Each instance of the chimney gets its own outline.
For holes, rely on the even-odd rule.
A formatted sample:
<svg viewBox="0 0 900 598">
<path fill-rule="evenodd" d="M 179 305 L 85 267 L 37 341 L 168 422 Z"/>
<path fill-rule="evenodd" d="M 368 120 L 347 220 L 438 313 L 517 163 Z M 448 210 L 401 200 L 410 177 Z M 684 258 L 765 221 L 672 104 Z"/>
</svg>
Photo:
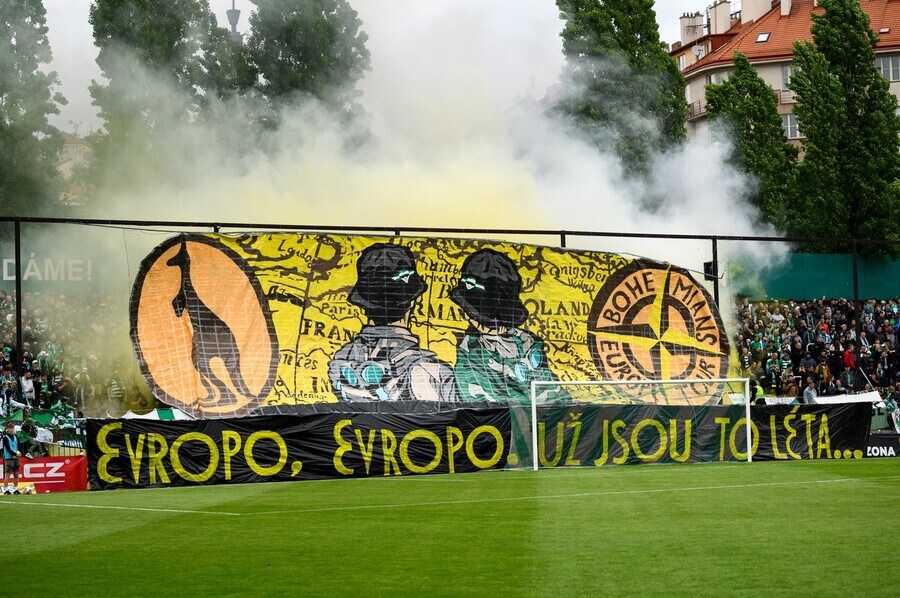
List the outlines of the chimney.
<svg viewBox="0 0 900 598">
<path fill-rule="evenodd" d="M 709 22 L 709 34 L 724 34 L 730 27 L 730 4 L 729 0 L 720 0 L 708 8 Z"/>
<path fill-rule="evenodd" d="M 780 14 L 783 16 L 789 16 L 792 9 L 792 0 L 781 0 Z"/>
<path fill-rule="evenodd" d="M 772 6 L 772 0 L 742 0 L 741 17 L 741 22 L 746 23 L 757 20 L 771 10 Z"/>
<path fill-rule="evenodd" d="M 680 17 L 681 43 L 682 47 L 688 45 L 696 39 L 703 35 L 704 21 L 703 15 L 699 11 L 693 14 L 685 13 Z"/>
</svg>

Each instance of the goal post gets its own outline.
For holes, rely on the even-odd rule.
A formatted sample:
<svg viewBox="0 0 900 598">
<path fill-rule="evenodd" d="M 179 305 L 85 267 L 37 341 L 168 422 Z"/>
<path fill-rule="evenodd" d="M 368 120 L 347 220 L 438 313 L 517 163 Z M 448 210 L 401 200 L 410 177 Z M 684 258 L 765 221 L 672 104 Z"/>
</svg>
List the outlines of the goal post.
<svg viewBox="0 0 900 598">
<path fill-rule="evenodd" d="M 680 406 L 687 405 L 692 406 L 719 405 L 727 396 L 733 404 L 743 403 L 745 412 L 747 462 L 752 462 L 752 430 L 750 410 L 750 378 L 719 378 L 715 379 L 640 380 L 560 381 L 532 381 L 530 391 L 532 469 L 537 471 L 539 467 L 538 449 L 539 445 L 538 430 L 538 406 L 549 404 L 541 401 L 547 394 L 548 387 L 570 389 L 573 404 L 622 404 Z"/>
</svg>

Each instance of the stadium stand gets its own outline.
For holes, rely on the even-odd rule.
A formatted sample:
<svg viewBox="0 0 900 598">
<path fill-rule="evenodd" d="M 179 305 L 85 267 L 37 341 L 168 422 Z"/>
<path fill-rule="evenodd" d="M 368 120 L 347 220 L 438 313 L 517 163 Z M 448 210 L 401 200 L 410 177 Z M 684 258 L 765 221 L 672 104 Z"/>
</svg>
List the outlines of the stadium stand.
<svg viewBox="0 0 900 598">
<path fill-rule="evenodd" d="M 821 299 L 807 301 L 784 301 L 752 302 L 745 298 L 736 305 L 734 341 L 738 354 L 738 365 L 743 375 L 756 379 L 766 390 L 779 396 L 801 397 L 809 379 L 813 379 L 819 396 L 877 390 L 883 398 L 895 400 L 900 392 L 900 354 L 897 350 L 897 340 L 900 333 L 900 299 L 869 299 L 857 306 L 850 299 Z"/>
</svg>

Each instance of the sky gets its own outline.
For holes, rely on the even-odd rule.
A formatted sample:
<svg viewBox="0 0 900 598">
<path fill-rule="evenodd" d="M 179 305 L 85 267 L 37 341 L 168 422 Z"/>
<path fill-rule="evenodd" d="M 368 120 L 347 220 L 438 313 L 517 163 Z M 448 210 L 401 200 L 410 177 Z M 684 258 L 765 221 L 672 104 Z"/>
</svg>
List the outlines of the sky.
<svg viewBox="0 0 900 598">
<path fill-rule="evenodd" d="M 174 189 L 163 181 L 139 195 L 135 184 L 127 202 L 114 194 L 96 206 L 107 217 L 154 219 L 168 210 L 186 220 L 208 221 L 209 213 L 230 222 L 260 221 L 260 214 L 278 215 L 279 221 L 382 226 L 577 230 L 715 234 L 772 234 L 746 199 L 753 184 L 729 165 L 730 143 L 697 141 L 653 158 L 652 173 L 645 181 L 626 176 L 616 156 L 598 151 L 537 110 L 521 110 L 557 84 L 564 64 L 558 9 L 554 0 L 350 0 L 361 19 L 371 57 L 371 69 L 359 84 L 374 143 L 364 159 L 347 151 L 346 133 L 307 105 L 292 106 L 271 145 L 278 151 L 248 154 L 246 163 L 234 170 L 223 159 L 235 145 L 246 142 L 223 124 L 236 107 L 224 102 L 208 128 L 174 122 L 165 130 L 181 151 L 158 159 L 172 161 L 170 172 L 188 169 L 194 174 L 190 187 Z M 69 101 L 53 124 L 81 136 L 101 126 L 87 90 L 91 80 L 100 78 L 88 15 L 92 0 L 46 0 L 49 36 L 62 91 Z M 708 244 L 634 244 L 627 240 L 580 236 L 577 248 L 621 251 L 676 263 L 697 270 L 708 257 Z M 707 1 L 658 0 L 656 7 L 661 39 L 676 42 L 679 15 L 704 9 Z M 133 82 L 164 97 L 171 93 L 149 74 L 135 72 Z M 241 11 L 239 31 L 247 33 L 252 5 L 248 0 L 234 0 Z M 232 0 L 208 0 L 223 27 Z M 634 126 L 657 126 L 647 115 L 632 114 Z M 124 165 L 119 171 L 132 183 L 136 170 Z M 648 196 L 658 203 L 650 210 L 642 201 Z M 536 242 L 556 244 L 556 238 Z"/>
<path fill-rule="evenodd" d="M 512 106 L 525 97 L 540 98 L 546 89 L 555 83 L 563 63 L 559 33 L 562 26 L 554 0 L 352 0 L 351 4 L 359 13 L 369 40 L 373 69 L 361 85 L 368 101 L 384 106 L 389 114 L 391 104 L 381 91 L 391 88 L 390 77 L 406 81 L 425 78 L 440 83 L 440 68 L 456 70 L 490 82 L 493 96 L 487 100 Z M 58 72 L 62 92 L 69 102 L 53 120 L 53 124 L 63 130 L 83 134 L 101 125 L 87 90 L 91 80 L 99 78 L 99 70 L 95 62 L 96 54 L 88 17 L 91 0 L 43 0 L 47 11 L 48 35 L 55 58 L 49 68 Z M 670 43 L 677 40 L 679 14 L 704 9 L 703 0 L 658 0 L 655 6 L 662 39 Z M 240 32 L 247 32 L 252 4 L 247 0 L 208 0 L 222 26 L 227 26 L 225 11 L 234 5 L 242 11 L 238 27 Z M 446 58 L 443 62 L 425 64 L 412 60 L 404 60 L 404 53 L 410 51 L 412 38 L 422 50 L 420 55 Z M 471 38 L 460 39 L 460 31 L 471 32 Z M 401 34 L 407 43 L 397 43 Z"/>
</svg>

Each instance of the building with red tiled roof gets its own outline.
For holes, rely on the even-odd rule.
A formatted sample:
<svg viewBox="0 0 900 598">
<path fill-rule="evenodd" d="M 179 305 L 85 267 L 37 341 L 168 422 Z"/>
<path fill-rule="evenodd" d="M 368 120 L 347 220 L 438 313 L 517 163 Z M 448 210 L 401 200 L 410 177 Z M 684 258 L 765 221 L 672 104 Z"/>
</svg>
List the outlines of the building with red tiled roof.
<svg viewBox="0 0 900 598">
<path fill-rule="evenodd" d="M 709 138 L 706 111 L 705 88 L 709 83 L 718 83 L 727 78 L 733 68 L 733 57 L 736 50 L 746 55 L 764 81 L 771 85 L 780 96 L 779 111 L 782 115 L 786 136 L 797 144 L 800 134 L 792 110 L 795 97 L 788 87 L 788 81 L 793 69 L 793 43 L 799 40 L 811 41 L 811 14 L 824 11 L 814 0 L 742 0 L 741 11 L 734 11 L 729 0 L 720 0 L 708 7 L 705 15 L 700 12 L 681 16 L 681 41 L 673 45 L 670 53 L 677 62 L 687 81 L 686 95 L 689 106 L 687 128 L 688 138 Z M 870 19 L 870 27 L 880 37 L 875 49 L 876 64 L 889 81 L 892 93 L 900 98 L 900 0 L 858 0 Z"/>
</svg>

